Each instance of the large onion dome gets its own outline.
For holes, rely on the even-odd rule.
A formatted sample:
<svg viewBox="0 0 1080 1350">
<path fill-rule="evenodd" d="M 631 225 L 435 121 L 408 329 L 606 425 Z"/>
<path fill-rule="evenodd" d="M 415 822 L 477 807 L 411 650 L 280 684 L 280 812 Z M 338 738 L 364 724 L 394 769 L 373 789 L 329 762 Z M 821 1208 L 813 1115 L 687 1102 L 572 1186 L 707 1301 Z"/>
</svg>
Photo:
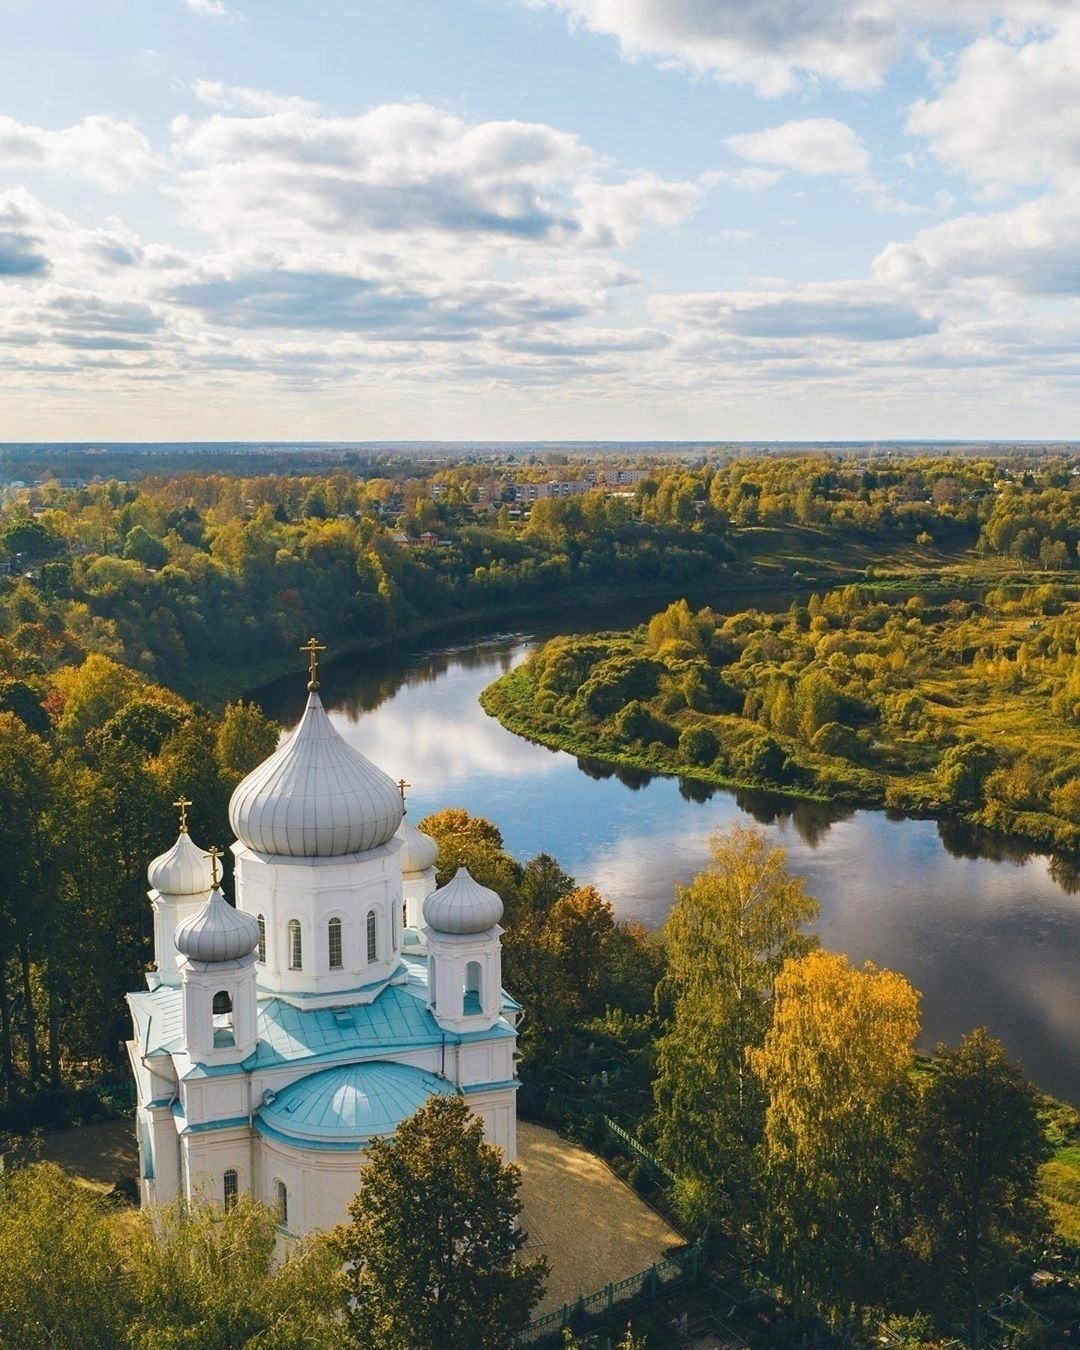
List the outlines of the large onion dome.
<svg viewBox="0 0 1080 1350">
<path fill-rule="evenodd" d="M 406 816 L 402 821 L 396 835 L 404 844 L 399 854 L 402 873 L 406 874 L 423 872 L 435 866 L 438 853 L 438 845 L 435 840 L 411 824 Z"/>
<path fill-rule="evenodd" d="M 258 923 L 253 917 L 235 909 L 227 903 L 220 889 L 215 888 L 206 903 L 198 912 L 177 926 L 174 944 L 182 954 L 194 960 L 205 962 L 222 962 L 240 959 L 254 950 L 259 940 Z"/>
<path fill-rule="evenodd" d="M 171 849 L 155 858 L 148 867 L 147 875 L 150 886 L 163 895 L 183 897 L 209 893 L 213 885 L 210 859 L 191 839 L 184 829 Z"/>
<path fill-rule="evenodd" d="M 390 841 L 402 820 L 403 808 L 398 788 L 389 777 L 344 741 L 331 723 L 316 692 L 311 692 L 302 720 L 285 742 L 236 787 L 229 805 L 230 824 L 238 839 L 258 853 L 297 857 L 335 857 L 369 851 Z"/>
<path fill-rule="evenodd" d="M 503 914 L 503 903 L 496 892 L 479 884 L 463 865 L 448 884 L 429 895 L 423 905 L 423 917 L 428 927 L 433 931 L 450 935 L 468 935 L 486 932 L 499 922 Z"/>
</svg>

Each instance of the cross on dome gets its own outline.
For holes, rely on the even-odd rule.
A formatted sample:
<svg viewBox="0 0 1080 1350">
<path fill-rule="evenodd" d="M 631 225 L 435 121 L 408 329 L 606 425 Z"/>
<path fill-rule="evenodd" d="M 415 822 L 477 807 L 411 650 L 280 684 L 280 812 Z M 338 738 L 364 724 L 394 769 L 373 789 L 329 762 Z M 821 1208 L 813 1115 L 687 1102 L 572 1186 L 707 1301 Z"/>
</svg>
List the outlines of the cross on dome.
<svg viewBox="0 0 1080 1350">
<path fill-rule="evenodd" d="M 398 781 L 397 786 L 401 796 L 403 815 L 406 809 L 406 789 L 412 786 L 403 778 Z"/>
<path fill-rule="evenodd" d="M 182 834 L 188 833 L 187 820 L 187 808 L 194 803 L 181 794 L 179 798 L 171 804 L 180 810 L 180 815 L 179 827 Z"/>
<path fill-rule="evenodd" d="M 309 659 L 309 675 L 308 690 L 314 692 L 319 688 L 318 679 L 318 660 L 317 653 L 327 651 L 326 646 L 319 644 L 313 635 L 307 643 L 300 647 L 299 651 L 308 653 Z"/>
<path fill-rule="evenodd" d="M 211 861 L 212 887 L 215 891 L 218 887 L 220 879 L 218 868 L 218 860 L 222 855 L 222 851 L 214 845 L 203 855 Z"/>
</svg>

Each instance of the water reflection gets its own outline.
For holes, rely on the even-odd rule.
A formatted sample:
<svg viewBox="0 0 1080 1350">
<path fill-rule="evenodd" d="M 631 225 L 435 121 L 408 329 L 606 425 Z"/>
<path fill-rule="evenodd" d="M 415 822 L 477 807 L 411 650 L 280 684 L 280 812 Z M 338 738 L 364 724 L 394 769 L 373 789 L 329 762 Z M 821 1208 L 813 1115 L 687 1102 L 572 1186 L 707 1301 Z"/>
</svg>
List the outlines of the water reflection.
<svg viewBox="0 0 1080 1350">
<path fill-rule="evenodd" d="M 353 682 L 345 688 L 341 666 L 327 670 L 322 692 L 341 732 L 392 775 L 410 781 L 410 817 L 455 804 L 496 821 L 510 851 L 523 860 L 546 851 L 582 883 L 593 883 L 610 899 L 619 916 L 659 928 L 670 907 L 676 885 L 685 885 L 708 863 L 710 834 L 752 820 L 788 850 L 789 864 L 823 905 L 818 930 L 826 947 L 902 971 L 924 993 L 922 1045 L 955 1040 L 973 1025 L 988 1025 L 1043 1087 L 1080 1104 L 1080 982 L 1075 978 L 1080 941 L 1080 877 L 1076 868 L 1032 854 L 1008 841 L 928 820 L 896 820 L 881 812 L 855 811 L 758 792 L 730 792 L 562 754 L 512 736 L 481 711 L 476 699 L 485 685 L 524 656 L 529 644 L 519 635 L 508 635 L 456 650 L 422 651 L 351 664 Z M 292 721 L 300 711 L 294 680 L 289 693 Z"/>
</svg>

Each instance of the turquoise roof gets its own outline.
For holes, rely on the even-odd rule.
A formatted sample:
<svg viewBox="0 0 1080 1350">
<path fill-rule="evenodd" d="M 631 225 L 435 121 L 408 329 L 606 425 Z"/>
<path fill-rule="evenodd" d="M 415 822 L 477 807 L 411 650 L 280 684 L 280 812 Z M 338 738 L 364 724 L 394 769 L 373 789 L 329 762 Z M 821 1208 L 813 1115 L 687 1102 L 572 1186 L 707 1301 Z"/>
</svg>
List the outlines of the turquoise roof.
<svg viewBox="0 0 1080 1350">
<path fill-rule="evenodd" d="M 454 1088 L 444 1080 L 416 1068 L 394 1063 L 377 1061 L 325 1070 L 308 1076 L 286 1087 L 258 1111 L 255 1124 L 259 1130 L 307 1147 L 361 1145 L 376 1136 L 388 1134 L 426 1103 L 431 1095 L 454 1095 Z"/>
<path fill-rule="evenodd" d="M 256 1050 L 243 1063 L 243 1070 L 266 1069 L 302 1061 L 334 1060 L 358 1053 L 383 1055 L 426 1046 L 507 1037 L 516 1033 L 502 1021 L 489 1030 L 461 1033 L 443 1033 L 427 1007 L 426 960 L 405 958 L 406 983 L 387 985 L 371 1003 L 323 1009 L 297 1008 L 277 997 L 259 1000 Z M 159 985 L 154 990 L 128 994 L 136 1032 L 135 1039 L 141 1056 L 182 1054 L 183 1047 L 182 993 L 180 987 Z M 184 1077 L 238 1073 L 238 1065 L 199 1066 Z M 503 1012 L 517 1012 L 521 1006 L 503 994 Z"/>
</svg>

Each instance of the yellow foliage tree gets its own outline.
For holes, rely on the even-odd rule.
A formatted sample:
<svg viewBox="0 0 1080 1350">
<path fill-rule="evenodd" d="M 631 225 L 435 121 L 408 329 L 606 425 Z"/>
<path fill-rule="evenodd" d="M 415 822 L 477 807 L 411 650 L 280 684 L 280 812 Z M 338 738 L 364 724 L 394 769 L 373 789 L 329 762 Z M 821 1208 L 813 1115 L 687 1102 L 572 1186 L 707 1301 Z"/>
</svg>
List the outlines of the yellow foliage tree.
<svg viewBox="0 0 1080 1350">
<path fill-rule="evenodd" d="M 861 971 L 850 966 L 845 956 L 818 950 L 788 963 L 775 981 L 773 1022 L 760 1049 L 749 1051 L 750 1063 L 767 1096 L 763 1145 L 767 1237 L 773 1259 L 793 1296 L 811 1296 L 835 1312 L 868 1306 L 881 1286 L 881 1270 L 900 1237 L 899 1169 L 918 1021 L 919 995 L 901 975 L 867 964 Z"/>
</svg>

